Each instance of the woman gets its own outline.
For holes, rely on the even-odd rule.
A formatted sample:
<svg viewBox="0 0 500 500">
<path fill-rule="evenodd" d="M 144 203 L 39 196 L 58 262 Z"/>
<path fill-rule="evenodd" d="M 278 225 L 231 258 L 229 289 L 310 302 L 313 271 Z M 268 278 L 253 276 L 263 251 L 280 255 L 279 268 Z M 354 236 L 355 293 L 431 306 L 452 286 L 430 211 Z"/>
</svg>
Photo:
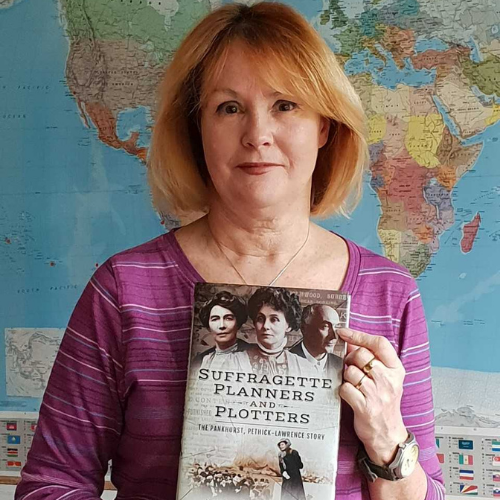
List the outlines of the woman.
<svg viewBox="0 0 500 500">
<path fill-rule="evenodd" d="M 194 367 L 197 367 L 216 370 L 221 368 L 227 355 L 247 350 L 251 345 L 241 339 L 237 338 L 238 331 L 247 319 L 247 310 L 245 302 L 240 298 L 227 291 L 223 291 L 218 293 L 201 308 L 199 315 L 200 320 L 203 326 L 208 329 L 215 344 L 215 346 L 201 353 L 194 358 L 193 363 Z"/>
<path fill-rule="evenodd" d="M 291 448 L 291 443 L 289 439 L 284 439 L 277 443 L 280 450 L 278 457 L 280 469 L 282 477 L 281 500 L 305 500 L 306 498 L 301 473 L 303 466 L 301 458 L 298 452 Z"/>
<path fill-rule="evenodd" d="M 301 311 L 300 301 L 297 295 L 281 288 L 262 287 L 257 289 L 250 298 L 248 302 L 248 312 L 255 328 L 257 343 L 244 352 L 239 352 L 230 357 L 224 366 L 225 370 L 251 372 L 261 375 L 316 375 L 308 361 L 285 349 L 287 342 L 287 334 L 293 330 L 297 331 L 300 325 Z"/>
<path fill-rule="evenodd" d="M 444 490 L 435 448 L 427 330 L 420 297 L 414 280 L 404 268 L 310 222 L 310 217 L 347 212 L 358 196 L 368 155 L 364 116 L 360 101 L 328 46 L 301 16 L 279 3 L 262 3 L 251 6 L 227 4 L 202 20 L 180 45 L 165 75 L 152 142 L 149 172 L 156 207 L 185 218 L 204 213 L 197 221 L 108 259 L 96 272 L 77 305 L 61 345 L 40 410 L 40 419 L 16 498 L 99 498 L 109 459 L 113 460 L 112 479 L 121 497 L 167 499 L 175 497 L 189 347 L 193 287 L 196 281 L 249 283 L 265 286 L 272 282 L 284 287 L 338 289 L 352 294 L 352 327 L 338 332 L 351 346 L 340 394 L 344 399 L 336 492 L 337 500 L 383 499 L 432 500 L 443 498 Z M 413 432 L 421 450 L 419 462 L 406 459 L 404 467 L 396 467 L 409 449 L 414 457 Z"/>
</svg>

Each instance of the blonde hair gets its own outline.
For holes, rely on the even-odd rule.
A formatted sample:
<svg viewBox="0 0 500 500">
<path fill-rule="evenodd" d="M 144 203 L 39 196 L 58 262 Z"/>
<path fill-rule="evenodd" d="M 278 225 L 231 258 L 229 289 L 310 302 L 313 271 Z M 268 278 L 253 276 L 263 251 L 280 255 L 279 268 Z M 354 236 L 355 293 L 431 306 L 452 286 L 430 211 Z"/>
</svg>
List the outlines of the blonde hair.
<svg viewBox="0 0 500 500">
<path fill-rule="evenodd" d="M 302 16 L 283 3 L 260 2 L 250 7 L 242 4 L 229 4 L 217 9 L 205 17 L 184 39 L 167 69 L 159 90 L 160 100 L 151 142 L 148 170 L 154 205 L 162 213 L 170 213 L 182 217 L 194 212 L 205 212 L 209 210 L 208 201 L 209 177 L 204 157 L 199 124 L 201 107 L 206 97 L 207 82 L 217 81 L 232 42 L 243 42 L 247 56 L 258 62 L 260 76 L 269 86 L 280 92 L 297 96 L 308 106 L 331 122 L 328 140 L 319 151 L 313 176 L 311 199 L 311 215 L 323 217 L 336 213 L 348 215 L 360 199 L 364 170 L 368 160 L 368 148 L 365 134 L 366 120 L 359 98 L 327 44 Z"/>
</svg>

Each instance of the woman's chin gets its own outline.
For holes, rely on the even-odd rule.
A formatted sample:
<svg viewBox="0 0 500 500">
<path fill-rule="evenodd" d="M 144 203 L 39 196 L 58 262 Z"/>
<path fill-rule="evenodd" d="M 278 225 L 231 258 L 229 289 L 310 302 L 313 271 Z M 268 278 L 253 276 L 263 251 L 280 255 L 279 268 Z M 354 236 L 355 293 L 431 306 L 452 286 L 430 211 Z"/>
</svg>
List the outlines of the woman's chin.
<svg viewBox="0 0 500 500">
<path fill-rule="evenodd" d="M 244 208 L 248 210 L 267 210 L 278 207 L 288 200 L 286 195 L 280 196 L 279 189 L 273 191 L 267 187 L 258 191 L 250 189 L 240 193 L 235 197 L 240 208 Z"/>
<path fill-rule="evenodd" d="M 271 343 L 267 342 L 264 340 L 265 341 L 260 341 L 261 346 L 265 348 L 265 349 L 272 350 L 277 349 L 280 345 L 280 343 L 276 343 L 276 342 Z"/>
</svg>

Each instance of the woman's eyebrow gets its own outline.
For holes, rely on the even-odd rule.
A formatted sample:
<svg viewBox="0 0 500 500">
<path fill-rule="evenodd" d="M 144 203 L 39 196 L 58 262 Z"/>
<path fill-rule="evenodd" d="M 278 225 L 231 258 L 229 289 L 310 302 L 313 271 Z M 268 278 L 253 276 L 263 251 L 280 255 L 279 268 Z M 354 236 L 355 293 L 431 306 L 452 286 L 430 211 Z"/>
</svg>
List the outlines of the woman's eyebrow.
<svg viewBox="0 0 500 500">
<path fill-rule="evenodd" d="M 209 95 L 217 94 L 219 93 L 223 93 L 228 94 L 235 98 L 239 97 L 239 96 L 238 92 L 232 89 L 228 88 L 217 88 L 212 91 L 211 91 Z M 284 94 L 278 91 L 273 91 L 266 94 L 265 95 L 265 96 L 270 97 L 276 97 Z"/>
</svg>

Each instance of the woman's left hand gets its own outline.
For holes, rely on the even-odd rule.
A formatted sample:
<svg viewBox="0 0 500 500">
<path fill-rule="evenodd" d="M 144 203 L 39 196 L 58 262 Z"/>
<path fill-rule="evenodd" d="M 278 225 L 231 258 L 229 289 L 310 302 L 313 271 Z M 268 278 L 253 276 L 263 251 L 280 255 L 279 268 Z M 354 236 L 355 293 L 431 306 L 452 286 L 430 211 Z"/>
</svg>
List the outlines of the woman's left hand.
<svg viewBox="0 0 500 500">
<path fill-rule="evenodd" d="M 373 462 L 382 465 L 387 465 L 393 460 L 398 444 L 406 441 L 408 433 L 404 425 L 400 407 L 403 390 L 403 382 L 405 375 L 405 370 L 395 350 L 389 341 L 383 336 L 373 335 L 346 328 L 337 330 L 340 337 L 348 343 L 347 350 L 348 354 L 345 359 L 344 382 L 340 389 L 340 396 L 352 407 L 354 414 L 354 428 L 357 435 L 364 445 L 368 455 Z"/>
</svg>

